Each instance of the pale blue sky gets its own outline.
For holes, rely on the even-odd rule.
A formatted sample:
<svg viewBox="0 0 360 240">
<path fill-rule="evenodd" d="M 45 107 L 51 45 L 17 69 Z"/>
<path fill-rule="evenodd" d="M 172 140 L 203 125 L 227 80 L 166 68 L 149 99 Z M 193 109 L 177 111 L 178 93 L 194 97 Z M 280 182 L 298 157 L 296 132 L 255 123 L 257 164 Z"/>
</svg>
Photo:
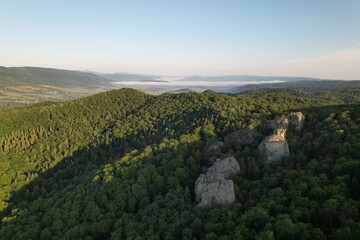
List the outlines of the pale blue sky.
<svg viewBox="0 0 360 240">
<path fill-rule="evenodd" d="M 0 65 L 9 66 L 22 66 L 26 65 L 109 72 L 132 72 L 158 74 L 205 74 L 209 75 L 224 74 L 295 75 L 349 79 L 360 77 L 360 0 L 251 0 L 247 1 L 235 0 L 160 0 L 96 1 L 64 0 L 60 1 L 38 0 L 28 1 L 0 0 Z"/>
</svg>

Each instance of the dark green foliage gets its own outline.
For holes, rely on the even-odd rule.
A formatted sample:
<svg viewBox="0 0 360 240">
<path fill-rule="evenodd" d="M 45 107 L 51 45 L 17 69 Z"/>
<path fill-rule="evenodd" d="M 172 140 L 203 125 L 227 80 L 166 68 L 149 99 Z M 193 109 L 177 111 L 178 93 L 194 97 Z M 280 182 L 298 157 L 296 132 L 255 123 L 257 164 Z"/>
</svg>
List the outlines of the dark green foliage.
<svg viewBox="0 0 360 240">
<path fill-rule="evenodd" d="M 43 104 L 32 107 L 0 112 L 0 220 L 0 239 L 344 239 L 360 239 L 360 105 L 343 105 L 347 103 L 358 103 L 359 91 L 328 93 L 304 94 L 288 91 L 273 91 L 235 96 L 189 93 L 184 94 L 152 96 L 130 89 L 123 89 L 63 103 Z M 287 134 L 291 155 L 277 162 L 262 166 L 258 164 L 258 152 L 256 146 L 228 145 L 215 156 L 210 156 L 203 150 L 217 139 L 222 139 L 229 133 L 242 128 L 260 129 L 265 120 L 293 110 L 300 110 L 306 115 L 306 123 L 300 134 L 291 128 Z M 203 170 L 210 166 L 215 158 L 233 155 L 240 161 L 241 173 L 234 180 L 237 199 L 233 206 L 219 206 L 209 209 L 198 209 L 194 200 L 193 189 L 195 180 Z"/>
</svg>

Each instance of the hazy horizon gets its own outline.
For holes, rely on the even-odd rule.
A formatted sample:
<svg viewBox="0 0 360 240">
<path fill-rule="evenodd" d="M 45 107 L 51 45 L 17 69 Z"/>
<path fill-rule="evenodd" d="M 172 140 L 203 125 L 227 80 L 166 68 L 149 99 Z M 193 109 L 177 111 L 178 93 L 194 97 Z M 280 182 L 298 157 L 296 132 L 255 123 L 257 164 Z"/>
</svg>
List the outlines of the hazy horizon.
<svg viewBox="0 0 360 240">
<path fill-rule="evenodd" d="M 0 17 L 0 26 L 2 30 L 0 49 L 0 65 L 9 67 L 28 66 L 108 73 L 122 72 L 140 74 L 179 76 L 197 75 L 206 76 L 233 75 L 249 75 L 303 77 L 346 80 L 360 79 L 360 9 L 360 0 L 328 0 L 291 2 L 258 0 L 245 2 L 233 1 L 159 1 L 151 3 L 147 1 L 126 2 L 110 1 L 103 3 L 95 1 L 78 1 L 44 2 L 12 1 L 4 0 L 1 5 L 3 12 Z"/>
</svg>

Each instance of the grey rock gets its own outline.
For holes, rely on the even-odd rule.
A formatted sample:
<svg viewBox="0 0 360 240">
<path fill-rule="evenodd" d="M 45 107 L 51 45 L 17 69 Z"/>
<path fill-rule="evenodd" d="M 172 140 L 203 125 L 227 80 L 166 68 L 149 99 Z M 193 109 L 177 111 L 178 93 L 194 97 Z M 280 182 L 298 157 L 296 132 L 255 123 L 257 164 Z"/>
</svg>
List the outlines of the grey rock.
<svg viewBox="0 0 360 240">
<path fill-rule="evenodd" d="M 262 163 L 266 163 L 271 161 L 275 161 L 280 159 L 290 154 L 289 147 L 287 141 L 285 137 L 286 130 L 282 128 L 279 128 L 276 133 L 273 134 L 265 138 L 262 142 L 258 147 L 259 153 L 259 158 Z"/>
<path fill-rule="evenodd" d="M 213 166 L 209 168 L 205 174 L 201 174 L 198 178 L 195 183 L 195 198 L 198 203 L 199 201 L 198 207 L 208 206 L 212 206 L 218 204 L 232 204 L 235 200 L 234 186 L 232 181 L 226 179 L 240 171 L 240 167 L 236 159 L 232 157 L 228 157 L 222 160 L 218 159 Z"/>
<path fill-rule="evenodd" d="M 213 206 L 219 204 L 232 204 L 234 203 L 236 199 L 234 191 L 234 185 L 232 180 L 228 180 L 222 179 L 221 180 L 214 182 L 211 183 L 207 185 L 207 191 L 204 192 L 201 197 L 201 202 L 197 205 L 198 207 Z"/>
<path fill-rule="evenodd" d="M 237 161 L 234 157 L 228 157 L 222 160 L 218 159 L 217 159 L 213 166 L 208 169 L 206 174 L 208 175 L 212 175 L 216 177 L 218 179 L 224 178 L 225 179 L 239 172 L 240 171 L 240 167 Z"/>
</svg>

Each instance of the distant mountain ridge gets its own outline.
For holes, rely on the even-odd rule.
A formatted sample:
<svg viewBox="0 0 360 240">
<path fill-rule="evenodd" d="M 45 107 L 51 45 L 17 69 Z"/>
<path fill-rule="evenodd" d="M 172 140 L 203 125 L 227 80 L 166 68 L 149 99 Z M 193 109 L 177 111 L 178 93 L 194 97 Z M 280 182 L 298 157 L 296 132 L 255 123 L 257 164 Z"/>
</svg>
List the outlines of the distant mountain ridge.
<svg viewBox="0 0 360 240">
<path fill-rule="evenodd" d="M 311 78 L 307 77 L 298 77 L 276 76 L 267 76 L 245 75 L 220 75 L 218 76 L 187 76 L 182 78 L 182 80 L 191 81 L 210 81 L 208 82 L 215 81 L 236 81 L 240 82 L 255 81 L 277 81 L 275 80 L 282 81 L 290 82 L 299 81 L 313 81 L 330 80 L 328 79 Z"/>
<path fill-rule="evenodd" d="M 108 80 L 102 77 L 95 74 L 86 72 L 65 70 L 49 68 L 31 67 L 0 67 L 0 88 L 12 86 L 34 86 L 43 85 L 59 87 L 69 88 L 80 87 L 89 88 L 108 87 L 112 87 Z"/>
<path fill-rule="evenodd" d="M 269 89 L 281 89 L 279 88 L 288 89 L 306 91 L 312 92 L 319 91 L 330 91 L 339 90 L 356 89 L 360 89 L 360 80 L 344 81 L 346 80 L 319 80 L 317 81 L 301 81 L 289 82 L 273 83 L 251 84 L 230 88 L 228 91 L 230 93 L 239 93 L 243 92 L 260 90 Z"/>
<path fill-rule="evenodd" d="M 0 89 L 4 89 L 10 87 L 50 87 L 45 95 L 51 94 L 51 88 L 57 88 L 72 89 L 77 88 L 76 93 L 81 89 L 89 90 L 87 94 L 98 92 L 103 90 L 115 88 L 130 87 L 151 93 L 160 94 L 166 92 L 171 92 L 176 93 L 195 88 L 202 91 L 209 90 L 216 92 L 233 93 L 238 93 L 269 88 L 282 88 L 309 91 L 322 91 L 360 88 L 360 81 L 355 81 L 333 80 L 304 77 L 271 76 L 237 75 L 203 76 L 198 75 L 186 76 L 176 76 L 137 74 L 124 72 L 112 73 L 104 73 L 85 71 L 74 71 L 50 68 L 34 67 L 0 67 Z M 0 102 L 3 101 L 9 102 L 9 95 L 13 96 L 14 88 L 11 93 L 8 89 Z M 27 102 L 27 97 L 23 96 L 16 91 L 15 94 L 20 102 Z M 31 98 L 35 100 L 36 91 L 30 92 L 31 89 L 27 89 L 27 94 L 32 94 Z M 43 88 L 40 91 L 45 92 Z M 72 92 L 70 96 L 74 96 Z M 83 96 L 82 92 L 79 96 Z"/>
<path fill-rule="evenodd" d="M 141 74 L 123 73 L 113 73 L 109 74 L 103 73 L 94 73 L 97 75 L 111 81 L 137 81 L 141 82 L 154 81 L 156 82 L 161 81 L 161 76 L 151 75 Z"/>
<path fill-rule="evenodd" d="M 162 75 L 154 75 L 127 73 L 102 73 L 86 71 L 78 71 L 37 67 L 0 67 L 0 88 L 12 86 L 32 86 L 45 85 L 49 86 L 70 88 L 77 87 L 84 87 L 88 88 L 95 87 L 113 87 L 113 82 L 142 82 L 145 84 L 148 82 L 168 82 L 168 76 Z M 239 82 L 239 84 L 249 82 L 262 82 L 260 83 L 279 81 L 278 85 L 281 82 L 301 82 L 334 81 L 334 80 L 314 78 L 304 77 L 269 76 L 243 75 L 230 75 L 208 76 L 200 76 L 194 75 L 192 76 L 184 76 L 170 77 L 172 78 L 176 78 L 180 85 L 181 81 L 193 82 L 196 86 L 200 84 L 199 82 L 207 83 L 218 82 L 230 82 L 234 83 Z M 259 84 L 250 84 L 254 86 Z"/>
</svg>

